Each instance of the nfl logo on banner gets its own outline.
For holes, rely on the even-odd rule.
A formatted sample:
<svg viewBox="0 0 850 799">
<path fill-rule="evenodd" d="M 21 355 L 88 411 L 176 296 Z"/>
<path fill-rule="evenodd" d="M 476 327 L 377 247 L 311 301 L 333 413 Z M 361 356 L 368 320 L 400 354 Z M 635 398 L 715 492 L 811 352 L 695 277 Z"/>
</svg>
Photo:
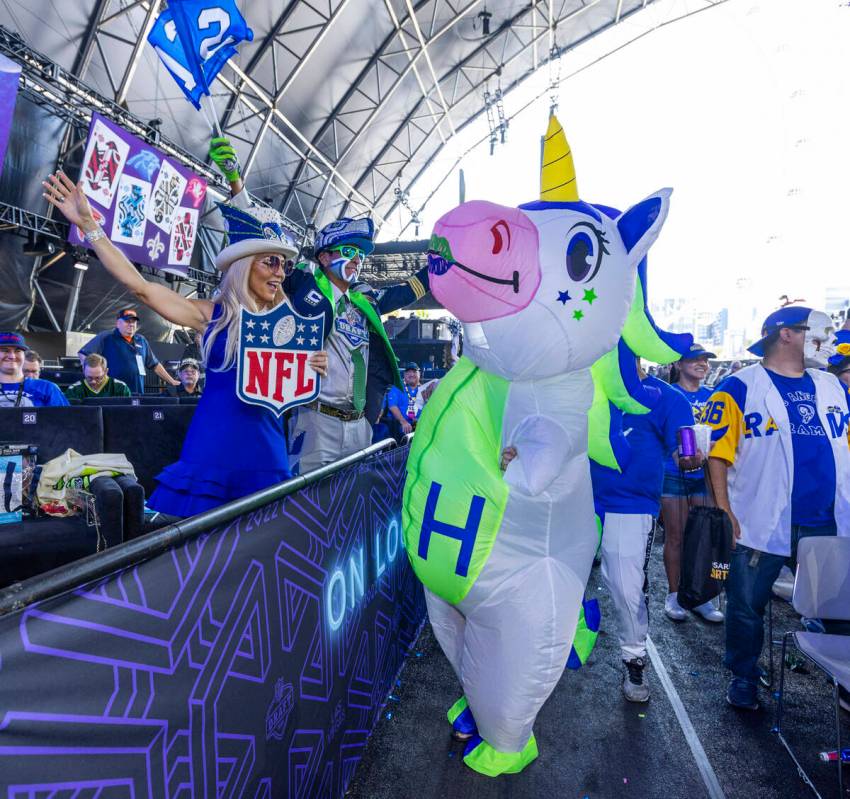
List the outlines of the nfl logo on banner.
<svg viewBox="0 0 850 799">
<path fill-rule="evenodd" d="M 279 416 L 292 407 L 313 401 L 319 396 L 320 378 L 308 363 L 309 356 L 322 349 L 324 320 L 323 316 L 307 317 L 298 315 L 286 300 L 271 311 L 255 314 L 243 308 L 241 312 L 237 390 L 239 398 L 244 402 L 268 408 Z"/>
</svg>

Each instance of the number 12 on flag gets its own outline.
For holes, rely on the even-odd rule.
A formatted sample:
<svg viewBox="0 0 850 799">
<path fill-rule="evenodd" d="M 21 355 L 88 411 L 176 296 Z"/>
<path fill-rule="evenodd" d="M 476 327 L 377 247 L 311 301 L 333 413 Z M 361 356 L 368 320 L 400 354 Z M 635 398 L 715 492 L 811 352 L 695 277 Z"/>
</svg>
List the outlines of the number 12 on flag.
<svg viewBox="0 0 850 799">
<path fill-rule="evenodd" d="M 169 0 L 168 8 L 161 12 L 148 36 L 148 40 L 185 95 L 200 110 L 200 99 L 203 94 L 210 94 L 210 86 L 223 66 L 237 51 L 236 46 L 243 41 L 253 41 L 253 34 L 233 0 Z"/>
</svg>

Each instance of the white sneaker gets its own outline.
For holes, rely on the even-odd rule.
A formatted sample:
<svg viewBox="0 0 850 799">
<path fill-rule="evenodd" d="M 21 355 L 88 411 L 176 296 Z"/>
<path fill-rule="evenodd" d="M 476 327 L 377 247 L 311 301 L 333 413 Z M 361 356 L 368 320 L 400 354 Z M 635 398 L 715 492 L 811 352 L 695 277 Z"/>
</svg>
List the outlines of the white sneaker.
<svg viewBox="0 0 850 799">
<path fill-rule="evenodd" d="M 711 601 L 709 601 L 694 608 L 693 612 L 699 615 L 706 621 L 714 623 L 720 623 L 724 621 L 724 615 L 720 610 L 715 607 Z"/>
<path fill-rule="evenodd" d="M 672 592 L 667 595 L 664 609 L 665 613 L 671 620 L 678 621 L 683 621 L 687 619 L 687 613 L 679 604 L 677 598 L 677 592 Z"/>
<path fill-rule="evenodd" d="M 640 703 L 648 702 L 650 695 L 649 687 L 644 680 L 643 674 L 645 666 L 645 659 L 638 657 L 628 661 L 623 661 L 627 671 L 622 684 L 623 692 L 626 699 L 631 702 Z"/>
</svg>

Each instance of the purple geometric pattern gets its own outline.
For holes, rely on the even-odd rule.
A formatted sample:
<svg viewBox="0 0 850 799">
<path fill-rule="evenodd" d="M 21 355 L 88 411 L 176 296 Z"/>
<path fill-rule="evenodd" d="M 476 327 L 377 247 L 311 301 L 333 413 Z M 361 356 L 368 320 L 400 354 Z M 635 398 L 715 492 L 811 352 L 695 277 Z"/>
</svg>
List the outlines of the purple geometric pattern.
<svg viewBox="0 0 850 799">
<path fill-rule="evenodd" d="M 62 596 L 0 619 L 0 796 L 9 799 L 182 799 L 216 797 L 308 799 L 342 797 L 385 700 L 425 617 L 424 598 L 400 543 L 400 510 L 407 450 L 396 450 L 355 466 L 144 563 Z"/>
</svg>

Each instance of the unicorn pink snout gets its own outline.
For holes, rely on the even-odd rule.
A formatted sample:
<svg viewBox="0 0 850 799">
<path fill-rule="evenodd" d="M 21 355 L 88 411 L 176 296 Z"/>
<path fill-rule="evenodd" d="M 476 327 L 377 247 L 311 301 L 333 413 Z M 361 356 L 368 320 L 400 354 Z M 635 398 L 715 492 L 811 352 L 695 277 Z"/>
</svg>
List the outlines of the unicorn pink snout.
<svg viewBox="0 0 850 799">
<path fill-rule="evenodd" d="M 539 287 L 541 274 L 538 252 L 539 239 L 537 228 L 521 210 L 483 201 L 471 201 L 454 208 L 438 220 L 431 238 L 428 257 L 430 287 L 437 300 L 463 322 L 478 322 L 511 315 L 528 306 Z"/>
</svg>

